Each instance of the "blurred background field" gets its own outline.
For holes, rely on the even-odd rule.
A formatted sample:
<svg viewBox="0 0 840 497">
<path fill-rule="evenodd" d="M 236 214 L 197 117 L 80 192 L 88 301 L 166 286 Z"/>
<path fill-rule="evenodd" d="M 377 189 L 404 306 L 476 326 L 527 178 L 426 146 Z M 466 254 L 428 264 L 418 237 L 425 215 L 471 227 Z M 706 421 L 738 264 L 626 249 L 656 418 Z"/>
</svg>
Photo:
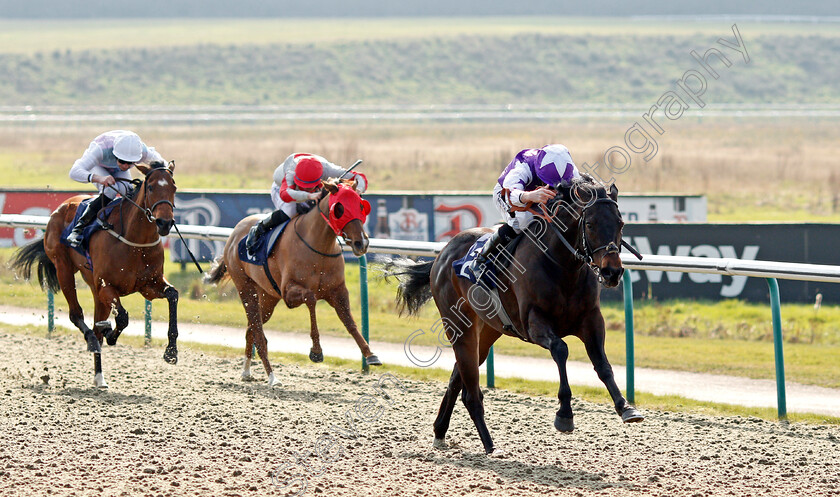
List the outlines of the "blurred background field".
<svg viewBox="0 0 840 497">
<path fill-rule="evenodd" d="M 677 121 L 661 120 L 666 134 L 656 137 L 659 153 L 648 163 L 635 156 L 633 166 L 616 180 L 621 192 L 681 192 L 707 195 L 709 221 L 839 222 L 840 218 L 840 65 L 834 63 L 840 50 L 839 23 L 719 18 L 704 19 L 487 16 L 311 19 L 96 19 L 0 20 L 0 172 L 5 187 L 85 189 L 66 174 L 94 136 L 107 129 L 130 128 L 175 163 L 179 189 L 244 189 L 268 191 L 275 165 L 293 151 L 314 152 L 346 166 L 361 157 L 373 190 L 490 191 L 500 171 L 518 150 L 558 142 L 568 145 L 577 163 L 596 163 L 610 146 L 622 144 L 626 132 L 686 70 L 699 68 L 689 51 L 720 47 L 733 64 L 727 68 L 715 61 L 721 79 L 709 79 L 702 113 L 695 106 Z M 768 378 L 774 377 L 769 307 L 730 300 L 721 302 L 683 301 L 641 301 L 636 306 L 637 363 L 643 366 Z M 840 307 L 827 302 L 818 312 L 811 305 L 783 304 L 788 380 L 840 388 Z M 244 327 L 245 317 L 231 284 L 219 289 L 202 285 L 194 271 L 167 262 L 167 272 L 182 294 L 180 317 L 186 322 Z M 437 109 L 449 106 L 506 106 L 575 111 L 559 119 L 428 119 L 305 117 L 309 114 L 354 111 Z M 393 286 L 371 280 L 371 334 L 374 339 L 401 342 L 417 329 L 428 329 L 438 316 L 431 303 L 416 321 L 396 317 Z M 231 121 L 166 124 L 154 119 L 177 106 L 223 112 L 248 112 L 273 106 L 280 112 L 301 112 L 300 118 L 251 122 Z M 12 251 L 1 249 L 0 291 L 5 305 L 44 308 L 44 295 L 36 285 L 22 284 L 4 266 Z M 606 303 L 607 352 L 614 364 L 624 363 L 623 311 L 617 304 Z M 268 328 L 308 333 L 308 313 L 281 307 Z M 540 348 L 505 338 L 497 346 L 498 353 L 548 356 Z M 322 333 L 346 335 L 332 310 L 319 303 Z M 751 61 L 717 43 L 719 38 L 733 40 L 732 25 L 737 23 Z M 357 267 L 348 264 L 347 275 L 357 320 L 359 316 Z M 55 122 L 33 119 L 38 114 L 87 114 L 87 120 Z M 132 319 L 142 319 L 142 299 L 132 296 L 125 300 Z M 587 359 L 578 340 L 569 340 L 572 360 Z M 156 304 L 155 319 L 165 320 L 165 305 Z M 80 291 L 83 307 L 91 309 L 88 291 Z M 151 115 L 147 121 L 124 119 L 138 113 Z"/>
</svg>

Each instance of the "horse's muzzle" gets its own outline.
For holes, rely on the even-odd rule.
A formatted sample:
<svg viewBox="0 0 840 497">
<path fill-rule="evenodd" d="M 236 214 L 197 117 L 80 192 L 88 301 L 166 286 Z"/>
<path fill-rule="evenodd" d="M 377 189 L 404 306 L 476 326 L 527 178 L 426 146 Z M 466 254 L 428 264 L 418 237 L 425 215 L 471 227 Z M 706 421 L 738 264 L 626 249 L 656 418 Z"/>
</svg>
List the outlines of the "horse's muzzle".
<svg viewBox="0 0 840 497">
<path fill-rule="evenodd" d="M 168 235 L 170 231 L 175 223 L 174 220 L 168 220 L 157 218 L 155 222 L 157 229 L 159 235 L 164 236 Z"/>
<path fill-rule="evenodd" d="M 624 268 L 620 266 L 617 267 L 607 266 L 600 269 L 600 272 L 604 282 L 604 286 L 608 288 L 612 288 L 617 287 L 624 273 Z"/>
<path fill-rule="evenodd" d="M 366 236 L 362 239 L 351 242 L 351 248 L 355 256 L 359 257 L 359 256 L 363 255 L 367 252 L 369 245 L 369 240 Z"/>
</svg>

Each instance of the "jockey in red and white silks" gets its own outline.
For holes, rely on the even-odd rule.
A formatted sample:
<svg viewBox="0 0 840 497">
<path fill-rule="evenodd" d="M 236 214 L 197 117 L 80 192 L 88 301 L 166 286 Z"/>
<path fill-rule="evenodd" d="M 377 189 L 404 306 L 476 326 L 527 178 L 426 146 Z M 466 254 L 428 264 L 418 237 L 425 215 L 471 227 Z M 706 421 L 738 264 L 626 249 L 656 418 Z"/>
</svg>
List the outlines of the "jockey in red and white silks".
<svg viewBox="0 0 840 497">
<path fill-rule="evenodd" d="M 297 207 L 298 203 L 318 199 L 323 180 L 339 177 L 345 173 L 345 169 L 330 162 L 321 156 L 305 153 L 297 153 L 289 156 L 274 170 L 274 183 L 271 189 L 271 198 L 276 210 L 258 223 L 250 230 L 246 243 L 246 248 L 251 251 L 259 237 L 269 230 L 298 215 Z M 358 193 L 364 193 L 367 187 L 367 180 L 363 173 L 350 172 L 345 178 L 358 180 L 357 189 Z"/>
<path fill-rule="evenodd" d="M 504 219 L 506 224 L 494 233 L 484 246 L 478 258 L 479 263 L 483 263 L 502 241 L 506 242 L 526 228 L 534 218 L 534 214 L 530 211 L 515 209 L 525 207 L 530 203 L 544 204 L 554 196 L 555 192 L 543 187 L 550 186 L 554 187 L 580 178 L 580 174 L 566 146 L 559 144 L 553 144 L 536 149 L 526 149 L 519 152 L 507 166 L 498 179 L 493 191 L 494 203 Z"/>
</svg>

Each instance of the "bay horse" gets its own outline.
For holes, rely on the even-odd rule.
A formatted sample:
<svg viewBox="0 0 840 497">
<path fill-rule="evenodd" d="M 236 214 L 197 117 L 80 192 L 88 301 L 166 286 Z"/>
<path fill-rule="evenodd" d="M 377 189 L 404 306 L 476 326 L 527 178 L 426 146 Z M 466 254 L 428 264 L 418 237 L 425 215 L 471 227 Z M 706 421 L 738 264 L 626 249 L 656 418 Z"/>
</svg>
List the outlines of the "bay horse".
<svg viewBox="0 0 840 497">
<path fill-rule="evenodd" d="M 369 241 L 363 225 L 371 206 L 355 191 L 356 183 L 346 182 L 325 182 L 320 199 L 311 210 L 292 219 L 268 256 L 268 270 L 277 286 L 273 286 L 263 266 L 241 261 L 238 254 L 239 241 L 248 235 L 250 228 L 260 220 L 260 215 L 246 217 L 235 226 L 221 254 L 205 278 L 207 283 L 218 283 L 228 276 L 233 280 L 244 308 L 248 322 L 246 331 L 245 360 L 242 375 L 243 381 L 253 380 L 250 369 L 252 348 L 254 343 L 267 375 L 269 386 L 279 386 L 279 381 L 275 377 L 267 355 L 267 341 L 263 327 L 282 298 L 289 309 L 305 304 L 310 315 L 312 345 L 309 357 L 314 363 L 323 361 L 316 316 L 316 302 L 323 299 L 329 303 L 359 347 L 368 364 L 382 365 L 360 333 L 351 314 L 349 295 L 345 282 L 343 253 L 337 241 L 337 235 L 342 234 L 357 257 L 366 253 Z"/>
<path fill-rule="evenodd" d="M 525 231 L 512 253 L 504 251 L 496 259 L 499 299 L 493 301 L 484 286 L 459 277 L 453 272 L 453 262 L 464 257 L 477 238 L 493 230 L 489 228 L 475 228 L 461 232 L 450 240 L 434 261 L 416 263 L 406 259 L 397 259 L 386 266 L 386 275 L 396 276 L 401 281 L 397 297 L 401 310 L 414 314 L 433 297 L 455 355 L 456 363 L 434 424 L 435 448 L 446 448 L 445 436 L 459 392 L 477 429 L 486 453 L 493 453 L 494 445 L 484 418 L 483 396 L 479 386 L 479 365 L 484 362 L 493 343 L 503 334 L 541 346 L 549 351 L 559 370 L 560 384 L 558 395 L 560 406 L 553 425 L 561 432 L 571 432 L 574 428 L 570 389 L 566 369 L 568 349 L 563 337 L 574 335 L 582 341 L 595 370 L 611 395 L 616 412 L 628 423 L 642 421 L 644 417 L 624 399 L 616 383 L 604 350 L 605 324 L 600 308 L 600 282 L 610 288 L 618 285 L 624 270 L 619 256 L 623 223 L 617 203 L 618 191 L 614 184 L 609 191 L 587 178 L 567 187 L 554 187 L 557 194 Z M 510 326 L 503 325 L 499 303 L 510 318 Z"/>
<path fill-rule="evenodd" d="M 119 298 L 138 292 L 147 300 L 166 298 L 169 304 L 168 344 L 163 355 L 164 360 L 171 364 L 177 364 L 177 315 L 178 291 L 163 277 L 164 251 L 160 237 L 167 235 L 174 224 L 174 197 L 176 190 L 174 178 L 174 162 L 168 166 L 160 162 L 147 166 L 140 164 L 136 166 L 145 176 L 145 181 L 133 180 L 139 187 L 133 199 L 125 197 L 118 208 L 114 208 L 104 220 L 111 228 L 94 232 L 88 244 L 89 259 L 60 241 L 62 231 L 72 222 L 80 203 L 91 195 L 77 195 L 66 200 L 51 214 L 43 238 L 18 249 L 10 265 L 21 270 L 28 280 L 33 265 L 37 262 L 39 283 L 57 293 L 61 289 L 68 304 L 70 321 L 84 334 L 88 351 L 94 354 L 94 386 L 107 389 L 101 366 L 101 346 L 104 337 L 110 345 L 115 345 L 120 334 L 128 325 L 129 317 Z M 93 293 L 94 307 L 94 325 L 92 330 L 85 324 L 83 311 L 77 298 L 75 272 L 80 272 Z M 112 329 L 107 317 L 114 312 L 116 329 Z"/>
</svg>

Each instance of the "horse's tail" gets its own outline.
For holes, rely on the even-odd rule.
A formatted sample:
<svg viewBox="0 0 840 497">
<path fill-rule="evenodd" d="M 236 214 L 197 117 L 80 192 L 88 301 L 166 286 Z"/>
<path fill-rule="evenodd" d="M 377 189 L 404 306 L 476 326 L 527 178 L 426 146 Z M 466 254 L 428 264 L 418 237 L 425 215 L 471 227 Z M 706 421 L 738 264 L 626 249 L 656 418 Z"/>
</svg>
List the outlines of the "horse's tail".
<svg viewBox="0 0 840 497">
<path fill-rule="evenodd" d="M 32 267 L 37 261 L 39 283 L 43 289 L 49 289 L 57 293 L 60 289 L 59 283 L 55 266 L 46 254 L 43 237 L 22 247 L 16 251 L 10 263 L 10 266 L 21 273 L 25 279 L 30 280 Z"/>
<path fill-rule="evenodd" d="M 219 255 L 215 260 L 211 268 L 207 273 L 204 278 L 204 282 L 209 284 L 212 283 L 218 283 L 222 281 L 227 275 L 227 267 L 223 255 Z"/>
<path fill-rule="evenodd" d="M 401 316 L 406 310 L 409 315 L 416 315 L 422 306 L 432 298 L 430 283 L 431 279 L 431 272 L 434 261 L 418 262 L 405 258 L 389 259 L 385 264 L 383 272 L 386 279 L 394 276 L 399 282 L 396 299 Z"/>
</svg>

